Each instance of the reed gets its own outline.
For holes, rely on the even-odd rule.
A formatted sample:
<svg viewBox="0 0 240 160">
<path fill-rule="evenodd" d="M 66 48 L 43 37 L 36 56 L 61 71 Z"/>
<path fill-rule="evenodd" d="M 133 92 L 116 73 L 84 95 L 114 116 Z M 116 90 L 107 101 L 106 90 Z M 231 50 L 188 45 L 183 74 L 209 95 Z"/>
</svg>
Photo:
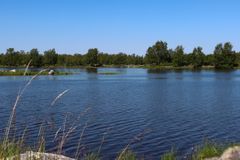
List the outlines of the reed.
<svg viewBox="0 0 240 160">
<path fill-rule="evenodd" d="M 203 144 L 204 145 L 197 146 L 191 158 L 193 160 L 203 160 L 207 158 L 217 157 L 220 156 L 227 147 L 228 146 L 224 146 L 213 142 L 209 140 L 205 140 Z"/>
</svg>

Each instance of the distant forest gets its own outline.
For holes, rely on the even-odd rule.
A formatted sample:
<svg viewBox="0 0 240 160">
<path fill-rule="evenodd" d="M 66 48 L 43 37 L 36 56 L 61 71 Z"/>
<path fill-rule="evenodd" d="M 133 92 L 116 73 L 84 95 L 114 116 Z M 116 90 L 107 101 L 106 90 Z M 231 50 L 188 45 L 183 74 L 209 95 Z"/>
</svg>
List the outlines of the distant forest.
<svg viewBox="0 0 240 160">
<path fill-rule="evenodd" d="M 0 65 L 6 67 L 11 67 L 26 66 L 31 59 L 31 66 L 35 67 L 54 66 L 64 66 L 68 67 L 79 66 L 91 66 L 95 67 L 111 65 L 117 66 L 130 65 L 140 65 L 159 66 L 163 66 L 182 67 L 186 66 L 194 68 L 200 68 L 203 66 L 213 66 L 218 69 L 229 69 L 240 66 L 240 52 L 233 51 L 233 45 L 229 42 L 222 44 L 217 44 L 213 53 L 211 54 L 207 54 L 203 53 L 202 47 L 195 47 L 191 53 L 185 53 L 183 46 L 178 46 L 174 49 L 168 48 L 168 44 L 163 41 L 157 41 L 154 45 L 148 48 L 144 56 L 140 56 L 135 54 L 124 54 L 126 53 L 111 54 L 99 52 L 98 48 L 89 49 L 86 54 L 58 54 L 55 49 L 48 50 L 43 53 L 39 53 L 38 49 L 33 49 L 27 52 L 23 51 L 16 51 L 12 48 L 7 49 L 5 53 L 0 54 Z"/>
</svg>

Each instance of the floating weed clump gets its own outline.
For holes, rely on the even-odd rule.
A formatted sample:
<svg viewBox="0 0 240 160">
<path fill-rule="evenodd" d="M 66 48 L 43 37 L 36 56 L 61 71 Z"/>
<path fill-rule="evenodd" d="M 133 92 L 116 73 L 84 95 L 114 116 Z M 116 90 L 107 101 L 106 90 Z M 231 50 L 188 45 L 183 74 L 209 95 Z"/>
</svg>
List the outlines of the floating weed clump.
<svg viewBox="0 0 240 160">
<path fill-rule="evenodd" d="M 100 72 L 97 74 L 102 75 L 117 75 L 122 73 L 116 72 Z"/>
<path fill-rule="evenodd" d="M 33 76 L 39 73 L 38 71 L 26 71 L 28 72 L 21 70 L 15 72 L 7 71 L 0 71 L 0 76 Z M 55 71 L 54 74 L 55 75 L 60 75 L 58 76 L 63 75 L 68 75 L 72 73 L 66 72 Z M 45 76 L 49 75 L 49 72 L 47 71 L 43 71 L 45 72 L 41 72 L 40 75 Z"/>
</svg>

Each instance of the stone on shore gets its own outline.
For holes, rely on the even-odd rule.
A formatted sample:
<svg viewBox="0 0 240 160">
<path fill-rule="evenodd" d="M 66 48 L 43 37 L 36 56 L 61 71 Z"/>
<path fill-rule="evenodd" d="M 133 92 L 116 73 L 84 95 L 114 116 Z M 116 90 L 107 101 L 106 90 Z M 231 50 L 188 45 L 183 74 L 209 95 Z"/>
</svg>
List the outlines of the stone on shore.
<svg viewBox="0 0 240 160">
<path fill-rule="evenodd" d="M 216 157 L 205 159 L 208 160 L 240 160 L 240 146 L 236 146 L 229 148 L 226 150 L 224 152 L 221 157 Z"/>
<path fill-rule="evenodd" d="M 35 152 L 29 151 L 23 154 L 20 154 L 20 158 L 19 156 L 15 157 L 17 156 L 6 159 L 8 160 L 12 160 L 16 159 L 23 160 L 76 160 L 62 155 L 53 154 L 51 153 L 47 153 Z"/>
<path fill-rule="evenodd" d="M 55 74 L 54 70 L 51 70 L 47 73 L 50 75 L 54 75 Z"/>
</svg>

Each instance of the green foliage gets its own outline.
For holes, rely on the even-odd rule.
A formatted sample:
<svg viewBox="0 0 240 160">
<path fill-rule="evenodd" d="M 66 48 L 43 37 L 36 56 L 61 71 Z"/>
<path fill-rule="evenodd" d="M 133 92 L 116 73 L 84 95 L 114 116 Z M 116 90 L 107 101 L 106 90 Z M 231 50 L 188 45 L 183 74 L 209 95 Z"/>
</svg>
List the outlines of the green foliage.
<svg viewBox="0 0 240 160">
<path fill-rule="evenodd" d="M 194 68 L 198 68 L 203 66 L 202 65 L 204 64 L 204 53 L 202 52 L 202 48 L 200 47 L 196 47 L 198 48 L 194 48 L 192 54 L 191 64 L 192 64 Z"/>
<path fill-rule="evenodd" d="M 127 55 L 123 53 L 121 53 L 117 54 L 116 56 L 114 56 L 113 60 L 113 64 L 118 65 L 122 65 L 127 64 Z"/>
<path fill-rule="evenodd" d="M 89 49 L 87 53 L 85 59 L 86 57 L 86 64 L 93 66 L 97 66 L 98 62 L 98 56 L 99 52 L 97 48 L 93 48 L 95 49 Z"/>
<path fill-rule="evenodd" d="M 197 147 L 196 152 L 193 154 L 192 159 L 195 160 L 203 160 L 207 158 L 216 157 L 220 156 L 223 152 L 223 148 L 220 146 L 214 143 L 207 140 L 206 140 L 203 145 L 204 146 Z"/>
<path fill-rule="evenodd" d="M 87 154 L 84 158 L 84 160 L 100 160 L 100 159 L 99 155 L 94 153 L 89 153 L 91 154 Z"/>
<path fill-rule="evenodd" d="M 17 52 L 13 49 L 15 48 L 9 48 L 8 50 L 7 48 L 6 54 L 4 60 L 5 65 L 8 66 L 18 66 L 20 61 L 20 57 L 18 56 L 20 56 L 19 52 Z"/>
<path fill-rule="evenodd" d="M 237 66 L 240 66 L 240 52 L 235 54 L 236 58 L 235 62 Z"/>
<path fill-rule="evenodd" d="M 14 72 L 6 71 L 0 71 L 0 76 L 23 76 L 25 72 L 25 71 L 18 71 Z M 33 76 L 39 73 L 38 71 L 30 71 L 26 72 L 26 76 Z M 54 75 L 67 75 L 71 73 L 65 72 L 60 72 L 56 71 L 55 70 Z M 48 75 L 48 71 L 43 71 L 45 72 L 41 72 L 40 75 Z"/>
<path fill-rule="evenodd" d="M 125 152 L 120 154 L 120 156 L 116 159 L 119 160 L 136 160 L 137 158 L 135 154 L 131 151 L 130 150 L 126 150 Z"/>
<path fill-rule="evenodd" d="M 53 66 L 57 64 L 58 55 L 57 54 L 55 50 L 56 49 L 51 49 L 49 50 L 44 52 L 44 64 L 48 66 Z"/>
<path fill-rule="evenodd" d="M 12 157 L 20 154 L 21 149 L 22 149 L 19 143 L 11 142 L 3 142 L 1 143 L 0 144 L 0 159 L 6 159 L 8 157 Z"/>
<path fill-rule="evenodd" d="M 233 50 L 232 49 L 233 47 L 231 43 L 229 42 L 228 42 L 223 45 L 224 44 L 218 44 L 215 48 L 214 52 L 215 64 L 215 68 L 220 69 L 231 69 L 233 68 L 235 64 L 236 56 Z"/>
<path fill-rule="evenodd" d="M 136 54 L 128 55 L 124 53 L 113 54 L 99 53 L 98 57 L 98 61 L 100 65 L 119 65 L 117 66 L 124 65 L 140 65 L 144 64 L 143 59 L 145 59 L 141 56 L 135 55 Z"/>
<path fill-rule="evenodd" d="M 207 66 L 211 65 L 209 66 L 214 66 L 215 63 L 214 62 L 215 58 L 214 60 L 214 55 L 210 54 L 211 55 L 205 55 L 204 58 L 204 65 L 209 65 Z"/>
<path fill-rule="evenodd" d="M 162 63 L 170 62 L 171 61 L 171 57 L 169 53 L 167 43 L 162 41 L 157 41 L 153 46 L 148 48 L 146 56 L 146 62 L 149 64 L 154 64 L 158 65 Z"/>
<path fill-rule="evenodd" d="M 60 66 L 78 66 L 83 65 L 83 55 L 79 54 L 70 55 L 64 54 L 59 54 L 58 56 L 57 65 Z"/>
<path fill-rule="evenodd" d="M 172 149 L 171 151 L 166 153 L 161 156 L 161 160 L 176 160 L 176 152 Z"/>
<path fill-rule="evenodd" d="M 29 54 L 29 58 L 33 61 L 31 61 L 31 65 L 35 67 L 39 67 L 42 66 L 43 61 L 43 57 L 40 55 L 38 50 L 36 49 L 32 49 Z"/>
<path fill-rule="evenodd" d="M 104 75 L 117 75 L 122 73 L 119 72 L 100 72 L 97 74 Z"/>
<path fill-rule="evenodd" d="M 177 46 L 177 48 L 176 48 L 174 53 L 173 56 L 173 65 L 176 67 L 180 67 L 185 65 L 185 62 L 184 49 L 182 46 Z"/>
<path fill-rule="evenodd" d="M 235 67 L 240 66 L 240 53 L 233 52 L 233 46 L 228 42 L 224 44 L 219 44 L 215 47 L 214 54 L 204 55 L 202 47 L 197 47 L 193 49 L 192 53 L 188 54 L 184 53 L 184 48 L 181 46 L 177 46 L 176 50 L 168 49 L 168 43 L 161 41 L 157 41 L 154 45 L 148 48 L 145 56 L 138 56 L 140 55 L 122 53 L 114 54 L 103 53 L 99 52 L 97 48 L 89 49 L 86 54 L 79 54 L 77 53 L 73 55 L 69 54 L 59 54 L 53 49 L 48 50 L 43 53 L 45 54 L 40 54 L 37 49 L 33 49 L 29 52 L 20 51 L 16 51 L 12 48 L 7 49 L 6 53 L 0 55 L 0 66 L 10 66 L 8 67 L 26 66 L 31 59 L 31 66 L 35 67 L 52 66 L 67 66 L 71 67 L 82 66 L 86 66 L 88 65 L 94 67 L 109 65 L 123 66 L 124 65 L 141 65 L 157 67 L 157 66 L 172 67 L 187 67 L 200 68 L 203 66 L 214 67 L 217 69 L 231 69 Z"/>
</svg>

